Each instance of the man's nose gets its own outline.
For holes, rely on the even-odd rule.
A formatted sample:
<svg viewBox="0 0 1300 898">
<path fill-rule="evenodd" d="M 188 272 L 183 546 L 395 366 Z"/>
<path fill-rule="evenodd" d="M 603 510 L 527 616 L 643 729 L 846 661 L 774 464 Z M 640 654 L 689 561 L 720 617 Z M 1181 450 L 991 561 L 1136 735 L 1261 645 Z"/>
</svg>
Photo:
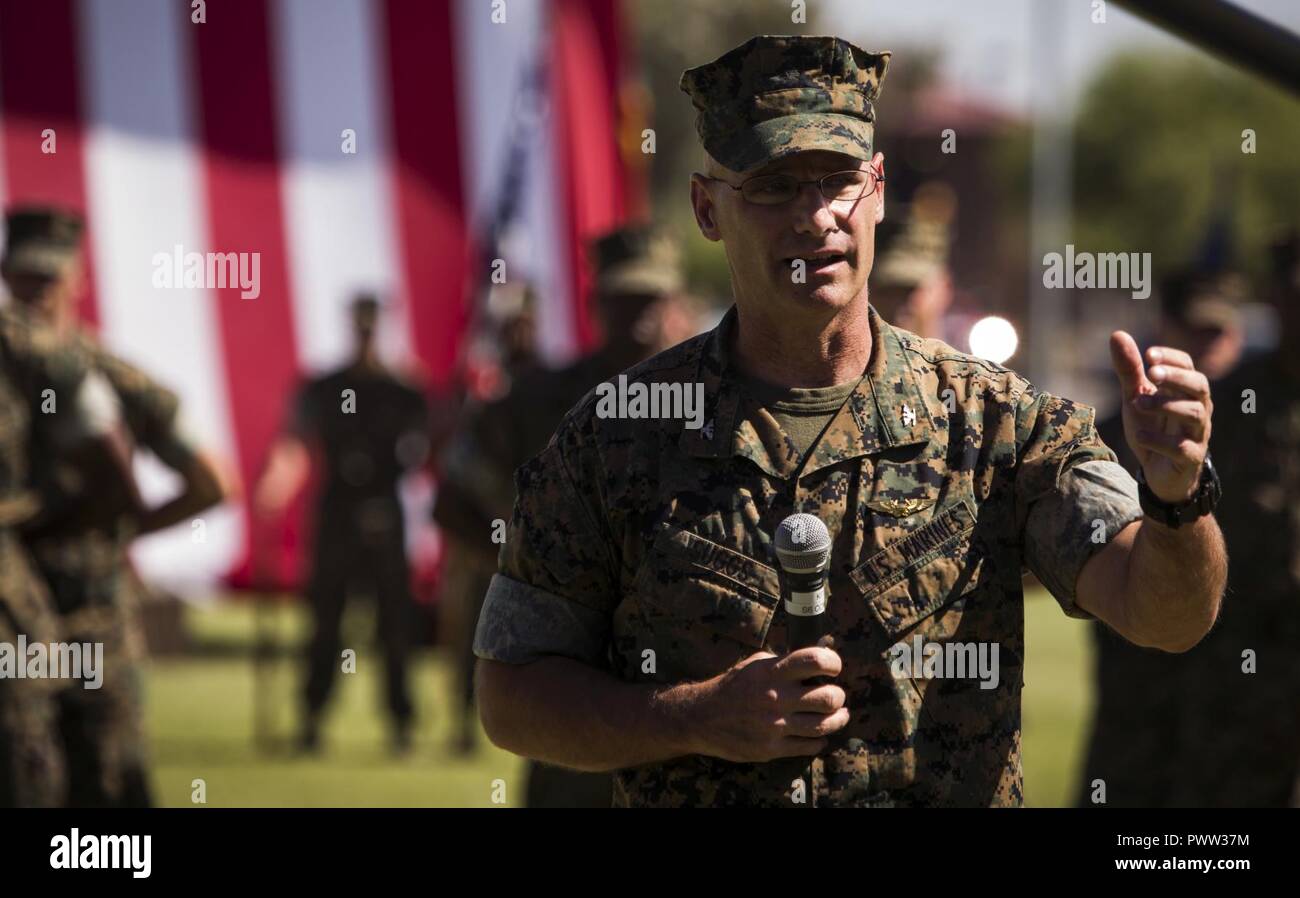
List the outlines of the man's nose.
<svg viewBox="0 0 1300 898">
<path fill-rule="evenodd" d="M 835 216 L 829 200 L 822 194 L 819 182 L 801 184 L 799 193 L 790 201 L 795 215 L 795 229 L 797 233 L 806 233 L 819 236 L 835 229 L 836 225 Z"/>
</svg>

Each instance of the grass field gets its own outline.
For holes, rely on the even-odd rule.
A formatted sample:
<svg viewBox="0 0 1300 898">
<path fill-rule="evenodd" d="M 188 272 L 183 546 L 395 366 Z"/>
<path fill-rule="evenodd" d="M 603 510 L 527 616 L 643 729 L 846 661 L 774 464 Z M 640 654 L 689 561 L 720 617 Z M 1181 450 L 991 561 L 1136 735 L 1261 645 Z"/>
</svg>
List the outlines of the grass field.
<svg viewBox="0 0 1300 898">
<path fill-rule="evenodd" d="M 196 650 L 191 656 L 153 660 L 148 671 L 148 713 L 154 762 L 154 787 L 160 804 L 191 807 L 192 780 L 204 780 L 208 806 L 356 806 L 493 807 L 494 781 L 503 781 L 507 807 L 523 803 L 522 761 L 480 739 L 479 751 L 466 758 L 451 752 L 452 670 L 444 652 L 422 652 L 413 666 L 412 683 L 420 720 L 414 752 L 397 761 L 388 752 L 377 655 L 369 648 L 367 621 L 351 616 L 346 629 L 358 647 L 357 673 L 339 676 L 337 696 L 325 733 L 326 752 L 313 759 L 294 758 L 284 746 L 265 753 L 254 749 L 252 714 L 254 682 L 249 654 L 254 630 L 251 609 L 245 604 L 221 603 L 186 611 Z M 1022 735 L 1027 804 L 1056 807 L 1068 802 L 1091 700 L 1086 626 L 1065 617 L 1047 594 L 1037 590 L 1026 601 L 1027 659 Z M 275 731 L 285 741 L 291 734 L 299 677 L 295 654 L 274 662 L 264 698 L 280 711 Z M 279 643 L 295 647 L 305 634 L 306 621 L 298 605 L 275 613 Z"/>
</svg>

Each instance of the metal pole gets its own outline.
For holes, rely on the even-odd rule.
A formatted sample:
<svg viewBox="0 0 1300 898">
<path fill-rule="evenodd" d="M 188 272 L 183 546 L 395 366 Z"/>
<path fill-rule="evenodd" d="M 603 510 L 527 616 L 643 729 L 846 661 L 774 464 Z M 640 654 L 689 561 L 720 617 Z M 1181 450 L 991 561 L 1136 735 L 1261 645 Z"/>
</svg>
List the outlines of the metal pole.
<svg viewBox="0 0 1300 898">
<path fill-rule="evenodd" d="M 1063 253 L 1070 233 L 1072 151 L 1069 114 L 1065 107 L 1065 52 L 1067 23 L 1064 16 L 1065 5 L 1056 3 L 1034 3 L 1031 9 L 1031 47 L 1033 136 L 1031 186 L 1029 282 L 1028 375 L 1038 387 L 1058 392 L 1067 384 L 1061 368 L 1060 348 L 1069 295 L 1065 290 L 1049 290 L 1043 283 L 1043 256 L 1049 252 Z"/>
<path fill-rule="evenodd" d="M 1233 65 L 1269 80 L 1293 94 L 1300 96 L 1300 36 L 1225 0 L 1116 0 L 1116 4 L 1161 29 L 1174 34 Z"/>
</svg>

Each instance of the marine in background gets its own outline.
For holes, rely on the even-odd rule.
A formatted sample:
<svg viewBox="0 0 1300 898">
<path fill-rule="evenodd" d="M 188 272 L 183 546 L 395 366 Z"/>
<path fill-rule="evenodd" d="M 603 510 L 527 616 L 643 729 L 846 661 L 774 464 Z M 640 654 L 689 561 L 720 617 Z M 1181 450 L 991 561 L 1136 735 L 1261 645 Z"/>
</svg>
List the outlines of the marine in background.
<svg viewBox="0 0 1300 898">
<path fill-rule="evenodd" d="M 870 280 L 870 302 L 887 322 L 926 338 L 948 339 L 943 322 L 953 300 L 953 285 L 949 268 L 950 230 L 956 203 L 955 195 L 949 185 L 932 181 L 918 186 L 902 225 L 879 228 L 880 247 Z"/>
<path fill-rule="evenodd" d="M 401 756 L 411 750 L 414 713 L 407 673 L 414 613 L 402 507 L 397 486 L 404 475 L 425 463 L 429 444 L 429 409 L 423 391 L 386 365 L 379 356 L 377 330 L 381 307 L 374 295 L 357 296 L 350 311 L 354 342 L 352 358 L 341 368 L 304 382 L 296 393 L 287 425 L 273 446 L 254 493 L 255 511 L 266 518 L 281 515 L 306 482 L 311 470 L 313 449 L 319 454 L 321 480 L 307 590 L 314 626 L 307 652 L 299 749 L 308 753 L 319 751 L 322 720 L 341 663 L 343 614 L 350 590 L 362 590 L 375 597 L 379 639 L 384 651 L 384 677 L 393 751 Z"/>
<path fill-rule="evenodd" d="M 1182 655 L 1167 655 L 1124 643 L 1105 627 L 1095 626 L 1097 709 L 1076 803 L 1093 807 L 1097 780 L 1105 783 L 1105 807 L 1280 807 L 1298 803 L 1294 790 L 1300 770 L 1300 665 L 1294 648 L 1300 641 L 1300 389 L 1300 267 L 1298 263 L 1295 237 L 1276 246 L 1274 274 L 1268 292 L 1278 311 L 1280 342 L 1272 351 L 1241 360 L 1242 335 L 1239 308 L 1244 292 L 1231 278 L 1182 273 L 1163 284 L 1161 338 L 1185 349 L 1210 378 L 1219 420 L 1209 447 L 1224 487 L 1218 511 L 1231 561 L 1227 592 L 1218 624 L 1196 649 Z M 1098 426 L 1101 435 L 1131 470 L 1135 463 L 1124 446 L 1114 417 Z"/>
<path fill-rule="evenodd" d="M 23 524 L 23 540 L 36 569 L 49 588 L 63 641 L 103 644 L 103 680 L 96 689 L 75 685 L 58 692 L 58 728 L 67 763 L 67 803 L 74 807 L 143 807 L 152 804 L 143 716 L 143 663 L 146 653 L 142 615 L 147 590 L 131 565 L 127 549 L 136 537 L 172 526 L 220 502 L 230 490 L 215 461 L 184 434 L 179 423 L 179 400 L 173 392 L 103 347 L 95 336 L 77 325 L 77 306 L 84 292 L 82 248 L 83 222 L 77 214 L 53 208 L 26 207 L 8 214 L 5 255 L 0 269 L 16 311 L 56 332 L 63 349 L 88 365 L 84 387 L 100 417 L 123 422 L 115 443 L 119 470 L 103 471 L 103 465 L 88 466 L 81 457 L 56 451 L 44 455 L 37 463 L 52 483 L 62 484 L 66 501 L 58 512 L 53 509 Z M 148 450 L 180 476 L 181 492 L 160 506 L 148 508 L 141 502 L 129 469 L 130 459 L 140 450 Z"/>
<path fill-rule="evenodd" d="M 475 727 L 472 638 L 483 599 L 496 568 L 499 543 L 493 540 L 494 532 L 502 532 L 515 500 L 514 470 L 543 448 L 567 411 L 592 388 L 628 367 L 695 334 L 695 318 L 692 303 L 683 296 L 679 255 L 675 244 L 647 227 L 635 225 L 608 233 L 590 243 L 587 256 L 595 275 L 595 306 L 606 341 L 599 350 L 560 370 L 538 369 L 529 375 L 517 377 L 510 393 L 500 401 L 469 407 L 443 458 L 444 475 L 433 514 L 449 546 L 443 602 L 456 610 L 461 701 L 460 749 L 472 749 Z M 531 807 L 611 806 L 612 782 L 608 775 L 579 773 L 530 762 L 527 804 Z"/>
</svg>

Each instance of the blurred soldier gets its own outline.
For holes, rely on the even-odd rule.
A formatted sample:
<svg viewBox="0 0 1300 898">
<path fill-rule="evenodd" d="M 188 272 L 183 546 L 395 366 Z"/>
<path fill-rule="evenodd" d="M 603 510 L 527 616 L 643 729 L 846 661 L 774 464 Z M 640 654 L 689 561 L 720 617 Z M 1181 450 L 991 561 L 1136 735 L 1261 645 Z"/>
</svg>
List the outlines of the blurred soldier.
<svg viewBox="0 0 1300 898">
<path fill-rule="evenodd" d="M 373 296 L 362 295 L 351 305 L 354 356 L 343 368 L 306 382 L 297 392 L 287 429 L 272 448 L 254 497 L 257 513 L 269 517 L 282 513 L 307 479 L 311 467 L 310 444 L 321 450 L 322 480 L 315 521 L 314 547 L 307 594 L 314 618 L 314 631 L 308 651 L 304 718 L 299 740 L 302 751 L 317 751 L 321 717 L 341 662 L 341 626 L 348 588 L 359 586 L 372 591 L 377 605 L 378 635 L 384 649 L 387 701 L 392 720 L 393 749 L 400 754 L 410 750 L 413 715 L 406 670 L 413 610 L 399 482 L 403 474 L 420 466 L 427 457 L 429 412 L 423 393 L 386 366 L 379 357 L 376 334 L 380 305 Z"/>
<path fill-rule="evenodd" d="M 880 236 L 881 248 L 870 279 L 870 301 L 886 321 L 927 338 L 945 339 L 944 318 L 953 300 L 953 288 L 948 265 L 951 223 L 955 206 L 955 197 L 951 188 L 940 182 L 927 182 L 916 189 L 904 223 L 899 227 L 885 227 L 883 221 Z"/>
<path fill-rule="evenodd" d="M 21 635 L 30 643 L 50 643 L 59 639 L 57 613 L 45 586 L 22 545 L 17 527 L 41 511 L 42 491 L 33 488 L 32 460 L 55 447 L 50 437 L 60 419 L 57 402 L 62 401 L 66 410 L 83 382 L 87 363 L 61 347 L 47 328 L 33 328 L 10 307 L 0 308 L 0 650 L 13 653 Z M 47 679 L 17 678 L 14 671 L 0 668 L 0 807 L 59 806 L 65 799 L 66 767 L 58 733 L 56 691 L 68 685 Z M 51 395 L 55 398 L 54 414 L 42 414 L 43 399 Z"/>
<path fill-rule="evenodd" d="M 100 346 L 94 337 L 76 327 L 76 307 L 84 288 L 80 252 L 81 220 L 71 212 L 31 207 L 10 213 L 3 274 L 13 300 L 28 314 L 48 324 L 91 365 L 91 385 L 100 384 L 104 401 L 118 407 L 130 441 L 124 450 L 127 458 L 136 445 L 147 449 L 182 477 L 182 493 L 163 505 L 124 516 L 105 497 L 124 488 L 134 495 L 133 484 L 118 482 L 128 473 L 102 480 L 71 459 L 52 457 L 44 462 L 59 468 L 58 479 L 80 478 L 86 482 L 86 498 L 56 520 L 30 522 L 24 529 L 24 540 L 58 607 L 63 640 L 104 644 L 104 678 L 98 689 L 73 688 L 61 691 L 59 725 L 68 760 L 68 804 L 77 807 L 138 807 L 150 805 L 142 706 L 144 642 L 141 602 L 144 590 L 126 553 L 133 538 L 168 527 L 220 502 L 227 490 L 213 462 L 197 449 L 178 427 L 179 400 L 174 393 Z"/>
<path fill-rule="evenodd" d="M 1294 233 L 1274 248 L 1274 281 L 1270 291 L 1279 316 L 1279 341 L 1276 350 L 1246 359 L 1216 385 L 1215 402 L 1230 425 L 1215 430 L 1211 446 L 1224 482 L 1224 500 L 1219 511 L 1232 565 L 1220 624 L 1186 660 L 1176 694 L 1179 739 L 1168 805 L 1179 807 L 1278 807 L 1290 804 L 1300 767 L 1300 562 L 1300 241 Z"/>
<path fill-rule="evenodd" d="M 497 566 L 497 549 L 515 499 L 514 470 L 544 447 L 565 413 L 591 388 L 628 367 L 692 335 L 690 316 L 680 292 L 682 285 L 676 246 L 645 227 L 628 227 L 608 234 L 590 243 L 589 260 L 595 270 L 596 309 L 607 341 L 600 350 L 561 370 L 542 371 L 518 377 L 511 393 L 501 401 L 470 409 L 448 450 L 434 516 L 449 544 L 447 602 L 462 606 L 459 651 L 463 705 L 461 749 L 472 744 L 474 725 L 472 640 L 483 598 Z M 528 806 L 611 806 L 612 782 L 607 774 L 586 774 L 533 763 L 529 767 Z"/>
<path fill-rule="evenodd" d="M 1283 334 L 1277 351 L 1238 364 L 1242 339 L 1233 281 L 1180 273 L 1162 287 L 1161 339 L 1186 349 L 1201 369 L 1215 373 L 1212 398 L 1230 424 L 1215 430 L 1210 445 L 1225 488 L 1218 512 L 1231 560 L 1228 591 L 1218 625 L 1200 645 L 1186 655 L 1172 656 L 1126 644 L 1103 627 L 1096 627 L 1098 700 L 1094 728 L 1078 801 L 1090 806 L 1094 780 L 1104 780 L 1106 805 L 1128 807 L 1283 806 L 1289 801 L 1300 755 L 1300 669 L 1293 649 L 1300 638 L 1300 543 L 1297 539 L 1300 492 L 1300 388 L 1295 356 L 1300 347 L 1300 326 L 1293 311 L 1296 294 L 1277 296 Z M 1098 428 L 1126 467 L 1136 464 L 1123 447 L 1119 420 L 1113 417 Z M 1257 673 L 1244 671 L 1246 649 L 1257 659 Z"/>
</svg>

